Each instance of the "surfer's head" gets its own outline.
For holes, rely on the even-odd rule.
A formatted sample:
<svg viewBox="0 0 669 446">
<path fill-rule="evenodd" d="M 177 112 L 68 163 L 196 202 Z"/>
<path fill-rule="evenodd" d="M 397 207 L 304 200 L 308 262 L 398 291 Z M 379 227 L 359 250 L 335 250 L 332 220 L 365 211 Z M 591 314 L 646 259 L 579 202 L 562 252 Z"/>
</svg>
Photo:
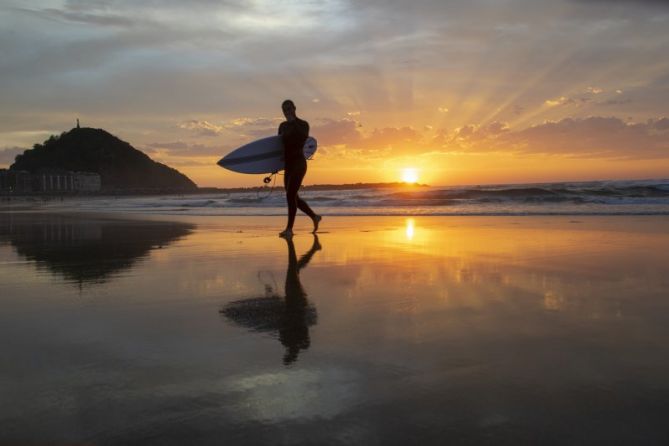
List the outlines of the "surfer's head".
<svg viewBox="0 0 669 446">
<path fill-rule="evenodd" d="M 295 113 L 296 109 L 295 105 L 293 101 L 289 99 L 288 99 L 284 101 L 283 102 L 281 106 L 286 119 L 290 120 L 295 118 L 296 114 Z"/>
</svg>

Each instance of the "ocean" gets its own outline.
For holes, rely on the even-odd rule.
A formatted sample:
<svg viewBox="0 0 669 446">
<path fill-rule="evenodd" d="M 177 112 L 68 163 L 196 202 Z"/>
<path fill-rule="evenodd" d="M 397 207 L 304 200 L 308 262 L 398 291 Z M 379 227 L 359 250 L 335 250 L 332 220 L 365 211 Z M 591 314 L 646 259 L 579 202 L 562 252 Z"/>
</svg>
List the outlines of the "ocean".
<svg viewBox="0 0 669 446">
<path fill-rule="evenodd" d="M 669 215 L 669 179 L 663 180 L 603 181 L 468 186 L 391 188 L 385 187 L 344 190 L 304 190 L 300 194 L 319 214 L 330 216 L 455 215 L 488 215 L 492 216 L 517 215 Z M 56 210 L 109 211 L 146 213 L 170 215 L 282 215 L 286 213 L 284 190 L 278 185 L 258 191 L 184 195 L 99 197 L 69 198 L 39 202 L 39 207 Z"/>
</svg>

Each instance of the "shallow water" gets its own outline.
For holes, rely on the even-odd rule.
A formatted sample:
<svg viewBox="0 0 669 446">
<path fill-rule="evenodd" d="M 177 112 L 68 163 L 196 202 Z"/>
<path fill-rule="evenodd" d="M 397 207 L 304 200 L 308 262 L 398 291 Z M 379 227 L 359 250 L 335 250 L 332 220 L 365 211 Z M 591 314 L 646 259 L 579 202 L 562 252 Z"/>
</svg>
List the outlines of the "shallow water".
<svg viewBox="0 0 669 446">
<path fill-rule="evenodd" d="M 468 216 L 629 215 L 669 215 L 669 180 L 638 180 L 634 181 L 605 181 L 467 186 L 429 187 L 418 186 L 370 187 L 347 189 L 304 189 L 299 193 L 320 215 L 333 216 Z M 215 216 L 283 216 L 285 212 L 285 193 L 276 185 L 259 190 L 182 195 L 132 196 L 7 197 L 0 202 L 0 210 L 31 207 L 46 210 L 77 210 L 89 212 L 117 212 L 166 215 Z"/>
<path fill-rule="evenodd" d="M 447 443 L 542 444 L 665 444 L 669 439 L 669 299 L 669 217 L 328 217 L 317 240 L 301 225 L 292 245 L 275 235 L 283 218 L 105 216 L 99 215 L 0 213 L 0 334 L 5 341 L 0 372 L 0 443 L 188 444 L 443 444 Z"/>
</svg>

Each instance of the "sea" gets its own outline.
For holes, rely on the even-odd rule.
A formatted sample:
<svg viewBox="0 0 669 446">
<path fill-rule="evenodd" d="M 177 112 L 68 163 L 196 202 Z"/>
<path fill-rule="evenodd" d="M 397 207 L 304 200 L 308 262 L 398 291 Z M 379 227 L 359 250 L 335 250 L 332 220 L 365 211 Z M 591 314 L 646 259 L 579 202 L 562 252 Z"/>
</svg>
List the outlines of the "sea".
<svg viewBox="0 0 669 446">
<path fill-rule="evenodd" d="M 439 186 L 381 187 L 329 190 L 305 189 L 299 193 L 319 214 L 333 216 L 454 215 L 509 216 L 530 215 L 669 215 L 669 179 L 653 180 L 566 182 L 467 186 Z M 259 190 L 186 195 L 74 197 L 44 200 L 34 199 L 36 205 L 47 210 L 64 210 L 142 213 L 172 215 L 228 215 L 232 216 L 267 215 L 284 215 L 286 211 L 284 190 L 279 185 Z"/>
</svg>

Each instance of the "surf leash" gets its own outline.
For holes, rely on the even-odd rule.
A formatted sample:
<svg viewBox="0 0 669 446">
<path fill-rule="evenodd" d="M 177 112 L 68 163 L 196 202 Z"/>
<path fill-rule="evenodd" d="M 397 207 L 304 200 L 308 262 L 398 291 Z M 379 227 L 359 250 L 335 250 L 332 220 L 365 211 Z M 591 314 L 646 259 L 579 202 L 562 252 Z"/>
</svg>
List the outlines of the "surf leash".
<svg viewBox="0 0 669 446">
<path fill-rule="evenodd" d="M 257 193 L 257 199 L 259 200 L 263 200 L 270 197 L 274 190 L 276 183 L 276 179 L 278 175 L 278 171 L 274 172 L 273 172 L 268 176 L 263 179 L 263 183 L 265 184 L 265 188 L 269 187 L 269 183 L 272 182 L 272 185 L 267 195 L 261 197 L 261 191 L 260 189 Z"/>
<path fill-rule="evenodd" d="M 274 182 L 273 183 L 269 192 L 266 196 L 262 197 L 260 195 L 260 191 L 257 192 L 257 196 L 258 200 L 269 198 L 273 192 L 275 187 L 276 181 L 277 176 L 279 175 L 279 171 L 271 172 L 268 176 L 263 178 L 263 182 L 266 186 L 264 187 L 269 187 L 267 186 L 270 182 Z M 315 154 L 311 154 L 308 159 L 307 157 L 306 159 L 307 161 L 312 160 Z"/>
</svg>

